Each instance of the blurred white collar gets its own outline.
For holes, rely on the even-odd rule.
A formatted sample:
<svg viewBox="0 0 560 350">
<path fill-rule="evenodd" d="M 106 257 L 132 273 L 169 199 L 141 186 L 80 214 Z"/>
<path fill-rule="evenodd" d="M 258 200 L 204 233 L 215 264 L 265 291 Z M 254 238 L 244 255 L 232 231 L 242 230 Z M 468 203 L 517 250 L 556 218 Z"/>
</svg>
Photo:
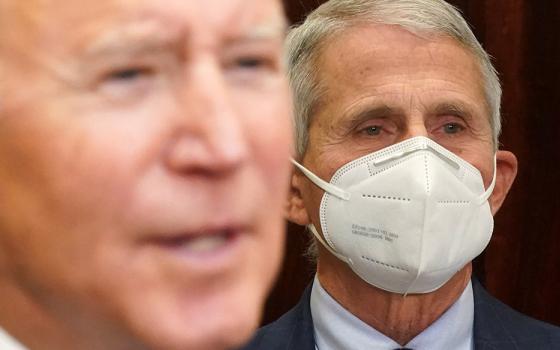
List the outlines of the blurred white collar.
<svg viewBox="0 0 560 350">
<path fill-rule="evenodd" d="M 313 284 L 310 303 L 316 346 L 320 350 L 361 350 L 365 349 L 386 350 L 401 348 L 399 344 L 362 321 L 345 309 L 324 290 L 316 276 Z M 407 344 L 406 347 L 416 350 L 473 350 L 474 300 L 472 286 L 470 281 L 459 299 L 436 321 Z"/>
<path fill-rule="evenodd" d="M 0 349 L 5 350 L 28 350 L 4 330 L 0 327 Z"/>
</svg>

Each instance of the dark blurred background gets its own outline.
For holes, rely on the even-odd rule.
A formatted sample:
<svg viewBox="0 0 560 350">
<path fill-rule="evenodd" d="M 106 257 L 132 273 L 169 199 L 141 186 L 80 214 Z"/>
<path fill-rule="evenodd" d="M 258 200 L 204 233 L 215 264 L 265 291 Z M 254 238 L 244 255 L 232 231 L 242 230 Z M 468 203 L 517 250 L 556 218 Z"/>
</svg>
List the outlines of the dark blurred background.
<svg viewBox="0 0 560 350">
<path fill-rule="evenodd" d="M 519 311 L 560 326 L 560 90 L 560 0 L 455 0 L 450 2 L 460 8 L 480 41 L 491 55 L 500 74 L 504 92 L 502 103 L 503 119 L 502 147 L 516 154 L 519 161 L 519 172 L 511 192 L 504 205 L 495 218 L 495 231 L 489 247 L 475 262 L 475 273 L 492 294 Z M 267 303 L 263 323 L 273 321 L 296 304 L 304 288 L 312 280 L 314 268 L 304 256 L 308 238 L 302 227 L 289 224 L 284 265 L 278 281 Z M 284 0 L 287 13 L 293 24 L 299 22 L 324 0 Z"/>
</svg>

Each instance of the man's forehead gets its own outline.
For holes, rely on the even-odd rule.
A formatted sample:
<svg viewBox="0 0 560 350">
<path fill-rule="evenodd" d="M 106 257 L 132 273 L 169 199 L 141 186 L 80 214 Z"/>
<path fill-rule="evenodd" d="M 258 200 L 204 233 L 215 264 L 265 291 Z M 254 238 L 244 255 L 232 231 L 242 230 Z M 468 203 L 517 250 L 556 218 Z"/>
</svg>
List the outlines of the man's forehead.
<svg viewBox="0 0 560 350">
<path fill-rule="evenodd" d="M 364 25 L 351 26 L 331 36 L 321 50 L 316 63 L 317 77 L 323 89 L 318 106 L 336 109 L 339 116 L 347 115 L 357 119 L 361 116 L 371 117 L 379 112 L 384 116 L 395 114 L 403 114 L 402 109 L 412 105 L 412 101 L 416 101 L 427 110 L 434 112 L 444 110 L 444 114 L 477 115 L 484 116 L 487 111 L 484 83 L 480 65 L 473 53 L 456 40 L 444 35 L 425 33 L 417 34 L 398 26 L 368 24 Z"/>
<path fill-rule="evenodd" d="M 117 27 L 135 21 L 159 19 L 163 26 L 171 29 L 181 27 L 181 30 L 197 35 L 201 32 L 210 35 L 222 34 L 227 35 L 243 34 L 257 26 L 261 27 L 260 32 L 265 31 L 264 27 L 275 28 L 282 32 L 285 25 L 280 0 L 189 0 L 94 0 L 81 1 L 67 0 L 0 0 L 0 19 L 7 24 L 1 13 L 10 14 L 12 31 L 34 31 L 46 40 L 51 36 L 69 39 L 73 36 L 96 33 L 111 27 Z M 83 40 L 87 38 L 81 37 L 77 40 Z"/>
<path fill-rule="evenodd" d="M 448 56 L 459 55 L 475 62 L 473 54 L 457 40 L 447 35 L 433 32 L 414 32 L 401 26 L 380 24 L 362 24 L 347 27 L 328 38 L 322 51 L 323 57 L 327 54 L 337 54 L 339 58 L 363 58 L 364 62 L 372 62 L 370 59 L 394 61 L 396 58 L 409 59 L 410 55 L 422 51 L 426 53 L 426 58 L 435 62 Z M 339 50 L 343 45 L 347 50 Z M 391 63 L 386 61 L 383 64 Z"/>
<path fill-rule="evenodd" d="M 83 75 L 83 64 L 93 67 L 92 60 L 99 65 L 121 57 L 123 52 L 161 52 L 192 52 L 210 49 L 217 53 L 231 43 L 264 36 L 278 42 L 284 37 L 286 24 L 280 0 L 86 0 L 82 1 L 68 0 L 0 0 L 0 76 L 7 79 L 0 80 L 0 90 L 23 91 L 9 88 L 13 84 L 25 81 L 22 76 L 36 77 L 43 73 L 59 80 L 76 83 Z M 36 84 L 36 87 L 47 86 Z"/>
<path fill-rule="evenodd" d="M 316 64 L 319 79 L 328 85 L 329 81 L 339 86 L 342 81 L 346 87 L 353 86 L 360 87 L 364 82 L 369 84 L 368 80 L 356 79 L 356 77 L 371 77 L 378 75 L 385 77 L 390 77 L 390 73 L 396 76 L 416 74 L 430 75 L 432 71 L 446 71 L 449 75 L 463 79 L 465 84 L 471 84 L 475 86 L 482 86 L 482 74 L 480 64 L 473 54 L 462 44 L 449 36 L 431 33 L 414 33 L 400 26 L 368 24 L 352 26 L 331 36 L 321 50 Z"/>
</svg>

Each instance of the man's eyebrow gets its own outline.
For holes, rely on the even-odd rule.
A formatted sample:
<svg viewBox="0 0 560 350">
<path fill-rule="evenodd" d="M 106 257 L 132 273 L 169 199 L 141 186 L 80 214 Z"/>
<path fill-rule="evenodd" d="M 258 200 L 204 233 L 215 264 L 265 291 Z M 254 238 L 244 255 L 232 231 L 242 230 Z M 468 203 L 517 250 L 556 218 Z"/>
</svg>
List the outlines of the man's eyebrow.
<svg viewBox="0 0 560 350">
<path fill-rule="evenodd" d="M 90 44 L 85 48 L 85 55 L 93 57 L 108 55 L 115 53 L 129 52 L 137 54 L 147 52 L 152 52 L 171 47 L 184 44 L 188 37 L 184 31 L 176 30 L 162 29 L 152 23 L 135 23 L 123 28 L 123 27 L 105 32 L 100 35 Z M 240 35 L 232 36 L 231 33 L 226 42 L 253 41 L 274 39 L 283 40 L 287 32 L 288 25 L 285 20 L 277 20 L 255 26 Z"/>
<path fill-rule="evenodd" d="M 283 40 L 287 34 L 288 28 L 288 22 L 284 19 L 272 21 L 254 26 L 236 35 L 230 35 L 227 39 L 228 42 L 261 40 L 276 39 Z"/>
<path fill-rule="evenodd" d="M 356 125 L 362 122 L 373 119 L 387 118 L 392 116 L 401 115 L 404 113 L 402 109 L 398 108 L 391 107 L 385 104 L 370 106 L 349 112 L 350 117 L 348 120 L 352 125 Z"/>
<path fill-rule="evenodd" d="M 474 112 L 469 106 L 461 102 L 455 101 L 446 101 L 448 102 L 438 103 L 433 110 L 433 114 L 438 115 L 442 115 L 449 114 L 458 116 L 468 120 L 472 120 Z"/>
<path fill-rule="evenodd" d="M 93 40 L 85 49 L 85 56 L 101 56 L 125 51 L 133 53 L 152 52 L 157 50 L 175 45 L 183 39 L 184 33 L 177 30 L 162 30 L 153 25 L 153 23 L 135 23 L 130 25 L 116 29 L 107 31 L 103 33 Z"/>
<path fill-rule="evenodd" d="M 395 108 L 385 104 L 377 104 L 375 105 L 365 106 L 344 112 L 340 121 L 336 124 L 344 130 L 348 131 L 352 130 L 368 120 L 381 119 L 387 119 L 393 117 L 402 117 L 404 112 L 399 108 Z"/>
</svg>

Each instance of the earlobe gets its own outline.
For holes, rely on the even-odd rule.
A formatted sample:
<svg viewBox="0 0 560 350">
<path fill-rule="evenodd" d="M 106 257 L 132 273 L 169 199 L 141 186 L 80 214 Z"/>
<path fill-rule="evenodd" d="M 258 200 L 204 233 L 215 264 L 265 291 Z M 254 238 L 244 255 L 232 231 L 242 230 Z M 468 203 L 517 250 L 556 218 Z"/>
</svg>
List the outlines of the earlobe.
<svg viewBox="0 0 560 350">
<path fill-rule="evenodd" d="M 489 199 L 491 209 L 494 216 L 497 213 L 506 197 L 516 177 L 518 164 L 517 159 L 513 153 L 506 151 L 498 151 L 496 155 L 496 182 L 494 190 Z"/>
<path fill-rule="evenodd" d="M 290 186 L 290 191 L 288 196 L 285 215 L 286 219 L 296 224 L 303 226 L 310 224 L 310 219 L 306 209 L 304 203 L 301 193 L 303 182 L 302 175 L 298 174 L 296 169 L 292 176 Z"/>
</svg>

